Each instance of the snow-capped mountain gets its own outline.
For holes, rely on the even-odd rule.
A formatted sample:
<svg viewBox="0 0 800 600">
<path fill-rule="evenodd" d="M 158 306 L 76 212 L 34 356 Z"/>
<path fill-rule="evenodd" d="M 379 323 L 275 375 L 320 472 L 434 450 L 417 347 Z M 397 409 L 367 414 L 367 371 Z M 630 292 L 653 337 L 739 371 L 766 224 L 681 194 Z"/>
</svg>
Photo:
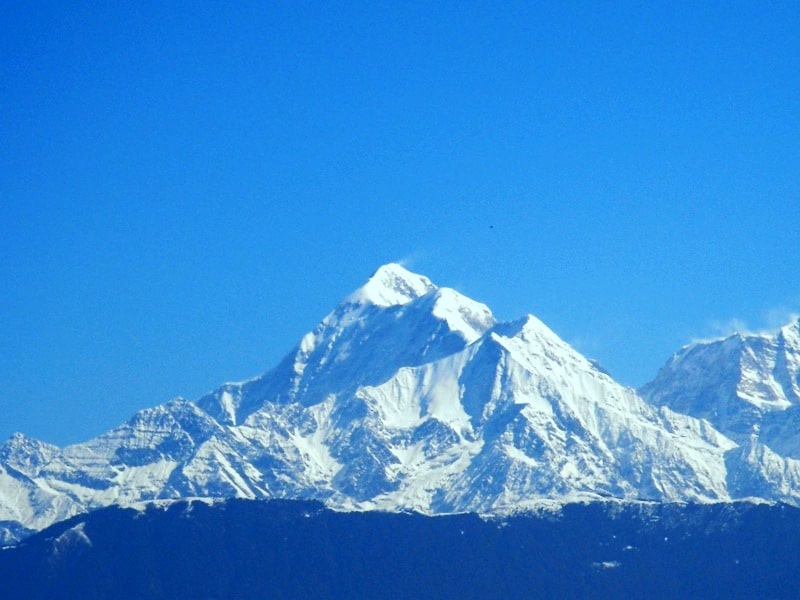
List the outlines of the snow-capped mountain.
<svg viewBox="0 0 800 600">
<path fill-rule="evenodd" d="M 347 297 L 272 370 L 251 381 L 227 384 L 194 403 L 180 399 L 137 413 L 129 422 L 90 441 L 61 449 L 17 435 L 0 446 L 0 526 L 9 540 L 71 515 L 102 506 L 191 497 L 291 498 L 317 499 L 336 509 L 416 510 L 427 513 L 474 511 L 504 514 L 545 501 L 601 498 L 698 501 L 726 501 L 750 489 L 740 482 L 755 475 L 750 463 L 760 464 L 757 474 L 780 463 L 750 456 L 775 449 L 748 446 L 741 438 L 723 435 L 709 423 L 710 415 L 686 416 L 686 407 L 658 401 L 653 388 L 646 388 L 652 404 L 614 381 L 593 362 L 583 357 L 533 316 L 499 324 L 486 306 L 393 263 L 380 268 L 363 287 Z M 781 470 L 784 488 L 800 489 L 800 478 Z M 774 486 L 761 488 L 764 497 L 788 497 Z"/>
<path fill-rule="evenodd" d="M 410 273 L 398 265 L 391 264 L 380 268 L 364 286 L 346 298 L 311 332 L 304 336 L 299 345 L 273 370 L 261 377 L 241 385 L 227 385 L 200 400 L 197 404 L 222 423 L 234 425 L 242 422 L 268 400 L 276 404 L 298 403 L 304 406 L 315 405 L 329 394 L 355 390 L 364 385 L 383 383 L 400 368 L 427 363 L 461 350 L 494 325 L 494 318 L 487 307 L 446 288 L 438 289 L 425 277 Z"/>
<path fill-rule="evenodd" d="M 736 334 L 722 339 L 688 345 L 670 358 L 654 380 L 640 390 L 641 396 L 653 405 L 669 407 L 676 411 L 707 420 L 719 431 L 739 445 L 725 456 L 729 474 L 729 490 L 734 495 L 776 498 L 797 503 L 800 499 L 800 318 L 773 333 L 759 334 Z"/>
</svg>

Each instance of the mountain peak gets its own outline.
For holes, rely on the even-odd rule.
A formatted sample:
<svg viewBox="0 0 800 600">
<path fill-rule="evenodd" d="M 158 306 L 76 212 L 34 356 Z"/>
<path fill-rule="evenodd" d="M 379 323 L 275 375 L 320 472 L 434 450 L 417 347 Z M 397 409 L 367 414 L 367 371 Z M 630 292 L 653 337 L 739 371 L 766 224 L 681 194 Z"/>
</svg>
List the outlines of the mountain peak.
<svg viewBox="0 0 800 600">
<path fill-rule="evenodd" d="M 347 301 L 359 304 L 370 304 L 387 307 L 405 304 L 429 292 L 438 289 L 427 277 L 410 272 L 400 264 L 394 263 L 389 263 L 380 267 L 369 279 L 366 284 L 348 297 Z"/>
<path fill-rule="evenodd" d="M 0 463 L 5 463 L 26 473 L 30 473 L 39 465 L 51 459 L 60 450 L 55 446 L 17 432 L 4 442 L 0 443 Z"/>
<path fill-rule="evenodd" d="M 6 441 L 0 444 L 0 448 L 16 448 L 36 446 L 49 447 L 56 447 L 42 441 L 19 432 L 14 432 Z"/>
<path fill-rule="evenodd" d="M 788 336 L 794 338 L 800 338 L 800 316 L 796 315 L 793 315 L 792 319 L 785 325 L 781 328 L 780 332 L 784 337 Z"/>
</svg>

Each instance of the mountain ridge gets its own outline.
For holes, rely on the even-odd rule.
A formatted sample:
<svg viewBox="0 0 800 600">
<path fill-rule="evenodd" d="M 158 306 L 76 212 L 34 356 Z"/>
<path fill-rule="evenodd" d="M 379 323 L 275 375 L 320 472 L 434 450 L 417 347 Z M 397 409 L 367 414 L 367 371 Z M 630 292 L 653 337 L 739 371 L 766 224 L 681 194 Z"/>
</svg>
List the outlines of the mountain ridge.
<svg viewBox="0 0 800 600">
<path fill-rule="evenodd" d="M 647 388 L 640 393 L 617 383 L 594 362 L 581 355 L 532 314 L 511 322 L 498 322 L 486 306 L 394 263 L 379 268 L 362 287 L 347 296 L 272 369 L 252 380 L 227 384 L 193 402 L 181 398 L 137 412 L 127 423 L 89 441 L 61 449 L 20 436 L 0 444 L 0 520 L 17 525 L 5 527 L 8 540 L 19 536 L 12 531 L 39 529 L 51 523 L 102 506 L 187 497 L 293 498 L 319 500 L 338 510 L 413 510 L 429 514 L 468 512 L 506 514 L 548 500 L 564 501 L 611 497 L 632 500 L 712 502 L 752 496 L 791 502 L 800 502 L 800 462 L 769 446 L 716 429 L 707 415 L 686 414 Z M 794 337 L 785 336 L 788 374 L 794 373 Z M 790 424 L 780 422 L 772 428 L 791 446 Z"/>
</svg>

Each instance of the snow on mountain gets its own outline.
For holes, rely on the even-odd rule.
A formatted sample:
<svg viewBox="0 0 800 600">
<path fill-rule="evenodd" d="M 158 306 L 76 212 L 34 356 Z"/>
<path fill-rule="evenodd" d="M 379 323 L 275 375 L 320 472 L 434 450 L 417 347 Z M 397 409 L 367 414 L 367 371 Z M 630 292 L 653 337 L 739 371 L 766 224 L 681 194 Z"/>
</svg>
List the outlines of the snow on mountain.
<svg viewBox="0 0 800 600">
<path fill-rule="evenodd" d="M 242 422 L 266 400 L 276 403 L 299 401 L 307 406 L 317 403 L 327 394 L 383 382 L 401 367 L 423 364 L 462 349 L 486 331 L 495 321 L 488 307 L 447 288 L 439 289 L 426 278 L 409 272 L 399 265 L 391 264 L 380 268 L 363 287 L 347 297 L 315 329 L 304 336 L 296 348 L 276 368 L 259 378 L 240 384 L 229 384 L 199 400 L 197 404 L 222 423 L 234 425 Z"/>
<path fill-rule="evenodd" d="M 23 536 L 26 531 L 40 529 L 49 525 L 56 521 L 84 512 L 85 508 L 71 498 L 53 489 L 44 481 L 36 480 L 37 473 L 58 455 L 60 449 L 56 447 L 18 433 L 0 445 L 0 543 L 8 543 Z"/>
<path fill-rule="evenodd" d="M 761 477 L 772 481 L 769 498 L 791 498 L 800 478 L 787 464 L 754 457 L 767 455 L 759 448 L 751 452 L 741 438 L 729 439 L 709 423 L 713 409 L 688 417 L 682 388 L 675 392 L 676 406 L 656 401 L 649 405 L 567 344 L 533 316 L 499 324 L 486 306 L 393 263 L 382 267 L 360 288 L 335 307 L 273 370 L 247 382 L 226 384 L 194 403 L 179 399 L 138 413 L 127 423 L 90 441 L 61 449 L 17 436 L 0 446 L 0 527 L 8 539 L 82 511 L 113 504 L 128 505 L 150 500 L 192 497 L 291 498 L 320 500 L 337 509 L 416 510 L 427 513 L 473 511 L 502 514 L 545 502 L 606 497 L 679 501 L 723 501 L 768 488 L 751 483 Z M 771 358 L 749 358 L 771 364 L 776 386 L 797 380 L 796 330 L 784 333 L 783 349 Z M 694 378 L 708 375 L 703 365 L 688 369 Z M 782 400 L 764 396 L 759 405 L 780 405 Z M 720 374 L 718 380 L 729 384 L 732 376 Z M 761 387 L 750 381 L 751 397 Z M 700 380 L 687 385 L 703 388 Z"/>
<path fill-rule="evenodd" d="M 727 436 L 741 442 L 756 434 L 762 441 L 772 440 L 780 445 L 785 443 L 795 427 L 783 432 L 781 424 L 798 419 L 796 411 L 800 403 L 800 319 L 780 329 L 775 334 L 734 334 L 724 339 L 687 345 L 669 359 L 653 381 L 644 386 L 639 392 L 651 403 L 660 406 L 669 406 L 675 410 L 706 419 Z M 781 453 L 800 457 L 800 444 L 792 444 L 780 449 Z"/>
<path fill-rule="evenodd" d="M 4 466 L 12 468 L 22 473 L 29 475 L 48 462 L 61 450 L 56 446 L 39 441 L 19 433 L 14 433 L 10 439 L 0 445 L 0 460 Z"/>
<path fill-rule="evenodd" d="M 362 305 L 373 305 L 383 307 L 388 307 L 405 304 L 426 294 L 437 289 L 427 277 L 412 273 L 399 264 L 390 263 L 380 267 L 361 288 L 350 295 L 345 300 L 343 304 Z"/>
<path fill-rule="evenodd" d="M 726 489 L 718 483 L 724 470 L 722 455 L 731 442 L 695 421 L 649 407 L 631 390 L 618 385 L 536 319 L 529 316 L 515 323 L 498 325 L 462 354 L 463 366 L 445 368 L 445 372 L 457 372 L 460 395 L 449 394 L 450 403 L 459 403 L 469 419 L 457 422 L 465 439 L 476 439 L 475 454 L 465 468 L 456 470 L 452 479 L 436 485 L 430 507 L 437 512 L 469 510 L 488 512 L 512 510 L 545 497 L 602 497 L 699 500 L 727 499 Z M 422 372 L 437 368 L 436 364 L 419 367 Z M 660 463 L 668 458 L 669 468 L 662 469 Z M 402 497 L 393 497 L 392 502 L 403 502 Z"/>
<path fill-rule="evenodd" d="M 754 334 L 736 334 L 723 339 L 686 346 L 670 358 L 654 380 L 641 389 L 640 393 L 649 403 L 707 420 L 720 432 L 739 445 L 726 455 L 731 493 L 740 496 L 761 496 L 797 502 L 800 498 L 800 320 L 795 320 L 774 333 Z"/>
</svg>

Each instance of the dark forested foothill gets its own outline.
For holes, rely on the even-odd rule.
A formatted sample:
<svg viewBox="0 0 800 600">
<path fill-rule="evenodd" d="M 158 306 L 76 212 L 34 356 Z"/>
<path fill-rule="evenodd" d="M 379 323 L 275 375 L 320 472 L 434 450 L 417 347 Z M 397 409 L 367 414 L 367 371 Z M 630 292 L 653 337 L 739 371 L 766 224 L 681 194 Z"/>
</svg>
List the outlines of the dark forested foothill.
<svg viewBox="0 0 800 600">
<path fill-rule="evenodd" d="M 795 598 L 800 590 L 800 510 L 789 506 L 745 503 L 704 505 L 596 503 L 568 505 L 559 511 L 485 520 L 473 514 L 432 517 L 410 514 L 332 512 L 313 502 L 232 500 L 222 503 L 183 502 L 137 510 L 111 507 L 65 521 L 0 552 L 0 575 L 4 598 L 535 598 L 540 597 Z"/>
</svg>

